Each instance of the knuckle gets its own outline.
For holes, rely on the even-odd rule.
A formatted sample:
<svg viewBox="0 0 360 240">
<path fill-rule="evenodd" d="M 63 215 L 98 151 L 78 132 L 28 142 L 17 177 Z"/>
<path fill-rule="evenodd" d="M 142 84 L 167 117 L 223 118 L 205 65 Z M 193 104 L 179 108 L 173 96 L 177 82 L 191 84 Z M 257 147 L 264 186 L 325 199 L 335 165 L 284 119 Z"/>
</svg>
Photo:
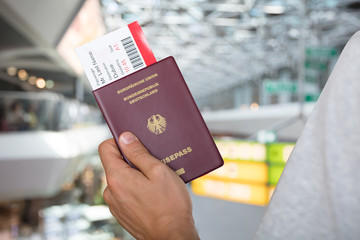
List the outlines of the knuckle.
<svg viewBox="0 0 360 240">
<path fill-rule="evenodd" d="M 156 163 L 152 165 L 149 171 L 155 176 L 163 176 L 165 172 L 166 174 L 166 169 L 165 169 L 167 166 L 163 164 L 161 162 L 157 163 Z"/>
<path fill-rule="evenodd" d="M 131 151 L 129 155 L 130 159 L 135 160 L 141 159 L 145 157 L 148 157 L 149 153 L 145 150 L 147 149 L 141 148 L 136 148 Z"/>
<path fill-rule="evenodd" d="M 107 183 L 108 187 L 110 190 L 114 190 L 118 188 L 118 182 L 116 177 L 114 173 L 112 172 L 110 172 L 107 176 Z"/>
<path fill-rule="evenodd" d="M 110 202 L 110 194 L 111 194 L 108 188 L 105 188 L 104 192 L 103 193 L 103 197 L 105 202 L 108 203 Z"/>
</svg>

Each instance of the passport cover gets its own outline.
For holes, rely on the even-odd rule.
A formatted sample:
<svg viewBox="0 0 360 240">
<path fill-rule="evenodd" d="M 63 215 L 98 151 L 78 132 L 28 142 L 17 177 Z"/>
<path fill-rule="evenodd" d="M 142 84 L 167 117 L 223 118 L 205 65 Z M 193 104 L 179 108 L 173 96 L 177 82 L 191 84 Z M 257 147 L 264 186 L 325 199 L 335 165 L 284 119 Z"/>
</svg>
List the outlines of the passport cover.
<svg viewBox="0 0 360 240">
<path fill-rule="evenodd" d="M 118 136 L 125 131 L 132 131 L 150 152 L 154 156 L 175 171 L 186 183 L 211 171 L 223 165 L 223 161 L 185 82 L 181 73 L 173 57 L 168 57 L 160 61 L 100 88 L 93 91 L 95 98 L 118 145 Z"/>
</svg>

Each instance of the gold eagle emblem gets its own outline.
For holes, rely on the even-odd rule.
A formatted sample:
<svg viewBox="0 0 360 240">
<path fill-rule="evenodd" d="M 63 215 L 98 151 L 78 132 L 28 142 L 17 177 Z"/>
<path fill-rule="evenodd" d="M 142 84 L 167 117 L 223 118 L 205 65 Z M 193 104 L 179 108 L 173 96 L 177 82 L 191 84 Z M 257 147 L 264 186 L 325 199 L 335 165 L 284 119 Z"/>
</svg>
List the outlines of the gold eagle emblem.
<svg viewBox="0 0 360 240">
<path fill-rule="evenodd" d="M 157 115 L 153 115 L 148 119 L 148 123 L 147 126 L 148 130 L 157 135 L 162 133 L 166 130 L 166 126 L 167 124 L 166 119 L 159 114 L 155 114 Z"/>
</svg>

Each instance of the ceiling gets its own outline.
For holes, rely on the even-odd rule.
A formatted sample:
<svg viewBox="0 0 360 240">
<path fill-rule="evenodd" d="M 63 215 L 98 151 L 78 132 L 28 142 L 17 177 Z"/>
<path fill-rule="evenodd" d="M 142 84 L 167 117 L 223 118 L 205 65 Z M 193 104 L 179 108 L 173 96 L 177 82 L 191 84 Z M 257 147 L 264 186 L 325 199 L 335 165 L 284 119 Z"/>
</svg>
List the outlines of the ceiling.
<svg viewBox="0 0 360 240">
<path fill-rule="evenodd" d="M 305 46 L 315 45 L 336 47 L 340 50 L 351 36 L 360 28 L 360 1 L 322 0 L 239 0 L 185 0 L 181 1 L 167 0 L 102 0 L 105 23 L 109 31 L 116 29 L 135 20 L 139 22 L 155 55 L 158 60 L 170 55 L 175 57 L 193 95 L 198 104 L 202 103 L 202 99 L 207 99 L 231 94 L 231 90 L 245 83 L 276 74 L 279 69 L 289 68 L 297 75 L 298 63 L 302 56 Z"/>
<path fill-rule="evenodd" d="M 60 56 L 57 48 L 62 37 L 85 2 L 100 2 L 104 22 L 109 32 L 136 20 L 139 22 L 158 61 L 170 55 L 175 57 L 195 99 L 202 109 L 208 104 L 224 98 L 234 99 L 232 90 L 250 82 L 255 82 L 267 76 L 275 75 L 282 69 L 287 68 L 292 70 L 294 78 L 298 78 L 299 61 L 303 54 L 304 47 L 312 45 L 332 46 L 341 49 L 347 41 L 360 27 L 360 1 L 332 0 L 212 0 L 184 0 L 180 1 L 162 0 L 68 0 L 61 1 L 47 0 L 23 1 L 19 0 L 0 0 L 0 31 L 3 33 L 0 38 L 0 90 L 13 90 L 40 91 L 35 87 L 5 73 L 9 66 L 26 69 L 29 74 L 48 79 L 53 79 L 56 83 L 52 91 L 61 93 L 69 97 L 75 97 L 79 79 L 84 83 L 86 92 L 90 95 L 90 88 L 85 77 L 71 67 L 71 63 Z M 83 29 L 91 30 L 92 24 L 82 25 Z M 95 15 L 90 13 L 90 18 Z"/>
<path fill-rule="evenodd" d="M 7 72 L 8 67 L 14 67 L 19 70 L 23 69 L 27 71 L 28 76 L 34 76 L 38 78 L 49 79 L 56 82 L 55 87 L 52 91 L 58 92 L 70 97 L 74 97 L 75 89 L 75 83 L 78 76 L 66 61 L 57 52 L 56 48 L 70 24 L 73 20 L 84 1 L 82 0 L 51 1 L 41 0 L 32 1 L 10 0 L 0 0 L 0 29 L 1 33 L 0 42 L 0 90 L 37 91 L 41 90 L 34 85 L 30 84 L 26 81 L 20 81 L 17 76 L 10 76 Z"/>
</svg>

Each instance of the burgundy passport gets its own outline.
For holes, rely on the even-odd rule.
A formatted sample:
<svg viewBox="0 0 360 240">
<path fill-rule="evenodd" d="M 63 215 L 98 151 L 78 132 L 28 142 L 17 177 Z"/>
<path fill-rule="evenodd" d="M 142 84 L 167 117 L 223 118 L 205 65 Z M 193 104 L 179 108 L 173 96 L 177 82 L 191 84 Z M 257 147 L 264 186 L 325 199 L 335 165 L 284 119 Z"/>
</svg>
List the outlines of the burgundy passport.
<svg viewBox="0 0 360 240">
<path fill-rule="evenodd" d="M 162 60 L 98 89 L 92 91 L 117 144 L 119 135 L 125 131 L 132 131 L 152 154 L 176 172 L 186 183 L 211 171 L 223 165 L 223 161 L 185 82 L 179 69 L 173 57 L 168 57 Z"/>
</svg>

